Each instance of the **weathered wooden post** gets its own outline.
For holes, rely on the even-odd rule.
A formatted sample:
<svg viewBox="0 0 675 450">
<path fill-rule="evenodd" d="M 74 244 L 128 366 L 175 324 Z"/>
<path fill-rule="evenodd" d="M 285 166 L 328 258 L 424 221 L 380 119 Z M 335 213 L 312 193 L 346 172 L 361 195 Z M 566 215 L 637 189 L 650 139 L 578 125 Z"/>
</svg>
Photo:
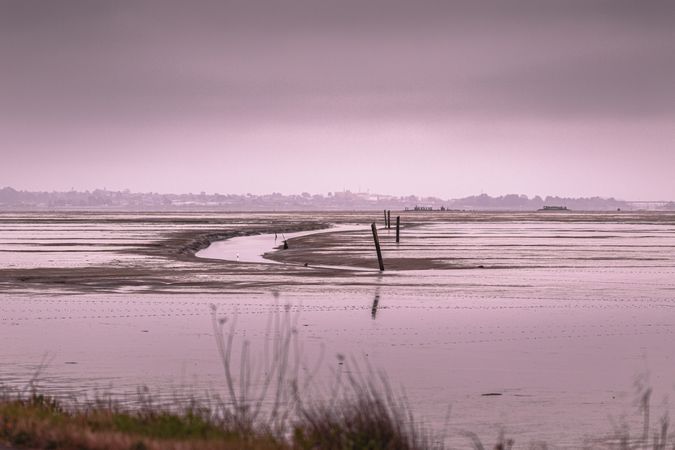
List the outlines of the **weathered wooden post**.
<svg viewBox="0 0 675 450">
<path fill-rule="evenodd" d="M 377 231 L 376 223 L 372 223 L 371 227 L 372 231 L 378 259 L 379 267 L 380 271 L 384 271 L 383 259 L 382 256 L 379 239 Z"/>
<path fill-rule="evenodd" d="M 384 226 L 386 229 L 387 225 L 387 211 L 385 208 L 384 213 Z"/>
<path fill-rule="evenodd" d="M 400 241 L 400 216 L 397 216 L 396 219 L 396 243 L 399 243 Z"/>
<path fill-rule="evenodd" d="M 391 229 L 391 210 L 388 210 L 387 213 L 387 229 Z"/>
</svg>

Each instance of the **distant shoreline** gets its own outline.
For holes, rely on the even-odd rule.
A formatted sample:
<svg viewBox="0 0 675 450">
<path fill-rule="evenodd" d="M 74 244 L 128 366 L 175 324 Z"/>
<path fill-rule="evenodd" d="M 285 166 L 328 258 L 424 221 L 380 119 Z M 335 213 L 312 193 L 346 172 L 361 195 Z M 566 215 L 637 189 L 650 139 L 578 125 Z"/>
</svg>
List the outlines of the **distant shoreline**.
<svg viewBox="0 0 675 450">
<path fill-rule="evenodd" d="M 305 192 L 298 194 L 222 194 L 216 193 L 180 194 L 147 192 L 115 191 L 106 190 L 49 192 L 41 191 L 22 191 L 9 187 L 0 188 L 0 211 L 103 211 L 156 212 L 189 211 L 229 212 L 258 211 L 292 212 L 303 211 L 363 211 L 387 209 L 400 210 L 420 208 L 425 209 L 508 211 L 535 211 L 547 205 L 564 205 L 570 209 L 587 211 L 638 210 L 675 210 L 675 202 L 671 200 L 623 200 L 610 197 L 591 196 L 587 197 L 571 197 L 512 194 L 493 196 L 483 194 L 457 198 L 444 198 L 420 195 L 393 195 L 364 192 L 338 191 L 325 194 L 312 194 Z"/>
</svg>

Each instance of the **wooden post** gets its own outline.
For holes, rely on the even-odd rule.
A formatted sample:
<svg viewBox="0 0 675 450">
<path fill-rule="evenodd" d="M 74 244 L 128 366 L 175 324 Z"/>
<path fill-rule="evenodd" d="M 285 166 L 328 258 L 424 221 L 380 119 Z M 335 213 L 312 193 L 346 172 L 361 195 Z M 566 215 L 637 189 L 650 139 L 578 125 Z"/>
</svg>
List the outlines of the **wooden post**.
<svg viewBox="0 0 675 450">
<path fill-rule="evenodd" d="M 399 243 L 400 241 L 400 216 L 397 216 L 396 219 L 396 243 Z"/>
<path fill-rule="evenodd" d="M 384 228 L 388 227 L 387 226 L 387 211 L 385 208 L 384 213 Z"/>
<path fill-rule="evenodd" d="M 391 210 L 388 210 L 387 215 L 387 228 L 390 229 L 391 229 Z"/>
<path fill-rule="evenodd" d="M 378 259 L 379 267 L 380 271 L 384 271 L 384 268 L 382 256 L 379 239 L 377 231 L 376 223 L 372 223 L 371 227 L 372 231 Z"/>
</svg>

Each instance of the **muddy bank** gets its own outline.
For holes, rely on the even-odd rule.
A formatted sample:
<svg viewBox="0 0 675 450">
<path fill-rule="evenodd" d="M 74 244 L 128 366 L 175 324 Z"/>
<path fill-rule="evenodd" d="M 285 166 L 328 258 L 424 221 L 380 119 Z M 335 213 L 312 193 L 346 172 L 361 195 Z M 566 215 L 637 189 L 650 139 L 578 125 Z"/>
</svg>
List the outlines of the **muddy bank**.
<svg viewBox="0 0 675 450">
<path fill-rule="evenodd" d="M 3 231 L 9 233 L 26 232 L 14 239 L 6 238 L 6 263 L 0 266 L 0 286 L 6 290 L 42 292 L 46 289 L 71 292 L 117 292 L 130 290 L 139 292 L 204 291 L 236 288 L 244 284 L 264 286 L 267 280 L 244 280 L 263 274 L 271 275 L 288 272 L 284 267 L 269 268 L 259 264 L 237 264 L 195 257 L 196 252 L 219 240 L 268 233 L 287 233 L 328 228 L 328 223 L 317 220 L 294 220 L 288 216 L 271 218 L 263 216 L 243 217 L 169 217 L 142 216 L 102 217 L 88 214 L 84 217 L 56 216 L 38 217 L 31 215 L 11 220 L 4 218 Z M 121 240 L 102 249 L 91 245 L 83 246 L 76 242 L 60 242 L 55 236 L 67 235 L 66 239 L 72 241 L 72 237 L 89 233 L 93 227 L 98 235 Z M 31 258 L 26 267 L 19 267 L 21 258 Z"/>
<path fill-rule="evenodd" d="M 237 237 L 249 236 L 272 233 L 290 233 L 326 229 L 330 226 L 326 223 L 306 221 L 291 225 L 287 224 L 278 225 L 274 224 L 253 227 L 249 229 L 241 230 L 197 232 L 188 232 L 172 234 L 146 247 L 140 254 L 166 257 L 199 262 L 204 261 L 204 258 L 198 258 L 194 255 L 199 251 L 208 247 L 211 243 Z M 207 261 L 221 261 L 205 259 Z"/>
<path fill-rule="evenodd" d="M 329 279 L 336 283 L 359 285 L 375 283 L 369 278 L 345 271 L 316 266 L 357 267 L 377 271 L 377 262 L 369 224 L 378 223 L 386 276 L 409 270 L 554 268 L 566 269 L 593 268 L 599 265 L 611 267 L 667 267 L 673 264 L 668 235 L 675 227 L 675 215 L 668 213 L 555 213 L 394 212 L 402 217 L 401 243 L 395 243 L 395 231 L 382 229 L 381 212 L 312 213 L 148 214 L 0 214 L 0 289 L 46 293 L 45 289 L 72 292 L 146 292 L 168 293 L 199 292 L 203 293 L 302 285 L 319 285 Z M 195 253 L 217 240 L 267 233 L 287 233 L 327 228 L 330 223 L 363 224 L 363 230 L 350 232 L 328 232 L 290 239 L 288 250 L 269 252 L 264 257 L 284 264 L 264 264 L 196 258 Z"/>
<path fill-rule="evenodd" d="M 373 238 L 369 227 L 364 226 L 364 231 L 344 232 L 328 232 L 317 235 L 302 236 L 289 240 L 289 249 L 265 253 L 265 258 L 278 262 L 288 264 L 315 266 L 344 267 L 353 267 L 366 269 L 379 270 Z M 401 251 L 407 245 L 395 242 L 395 231 L 382 228 L 378 233 L 383 250 L 383 257 L 386 271 L 472 268 L 472 266 L 440 258 L 428 257 L 401 257 Z M 415 227 L 409 226 L 403 232 L 411 230 Z"/>
</svg>

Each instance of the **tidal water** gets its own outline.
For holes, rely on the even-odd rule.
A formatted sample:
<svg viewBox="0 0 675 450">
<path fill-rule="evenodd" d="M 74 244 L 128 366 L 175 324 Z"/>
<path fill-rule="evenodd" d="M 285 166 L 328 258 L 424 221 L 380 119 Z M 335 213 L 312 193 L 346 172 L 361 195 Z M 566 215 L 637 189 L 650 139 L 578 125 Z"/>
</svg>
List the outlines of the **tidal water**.
<svg viewBox="0 0 675 450">
<path fill-rule="evenodd" d="M 223 376 L 213 337 L 211 305 L 216 305 L 219 316 L 236 317 L 236 340 L 249 341 L 253 352 L 262 352 L 270 317 L 289 308 L 297 324 L 303 359 L 314 361 L 323 356 L 318 384 L 330 379 L 345 355 L 384 372 L 393 386 L 404 390 L 413 410 L 432 428 L 446 428 L 449 444 L 462 448 L 462 430 L 476 433 L 487 443 L 494 441 L 500 428 L 521 443 L 541 441 L 574 449 L 591 436 L 607 435 L 624 422 L 640 433 L 639 384 L 652 387 L 653 417 L 671 409 L 667 400 L 675 390 L 675 219 L 655 215 L 594 219 L 584 216 L 544 219 L 534 215 L 519 217 L 418 216 L 406 218 L 401 243 L 396 245 L 391 231 L 380 229 L 384 259 L 412 269 L 372 270 L 375 256 L 367 216 L 326 214 L 323 219 L 351 225 L 289 238 L 291 260 L 307 260 L 308 267 L 268 261 L 260 255 L 274 250 L 271 233 L 217 243 L 200 254 L 219 261 L 177 260 L 142 252 L 178 230 L 194 232 L 213 228 L 240 229 L 281 220 L 276 215 L 221 215 L 217 217 L 171 216 L 159 222 L 140 215 L 119 220 L 115 215 L 82 219 L 3 215 L 0 231 L 0 383 L 13 386 L 25 385 L 41 364 L 40 384 L 58 393 L 132 392 L 144 384 L 166 397 L 223 390 Z M 330 260 L 335 267 L 361 267 L 359 271 L 319 268 Z M 145 284 L 134 283 L 133 274 L 143 268 L 143 279 Z M 55 269 L 67 271 L 62 284 L 53 275 Z"/>
</svg>

